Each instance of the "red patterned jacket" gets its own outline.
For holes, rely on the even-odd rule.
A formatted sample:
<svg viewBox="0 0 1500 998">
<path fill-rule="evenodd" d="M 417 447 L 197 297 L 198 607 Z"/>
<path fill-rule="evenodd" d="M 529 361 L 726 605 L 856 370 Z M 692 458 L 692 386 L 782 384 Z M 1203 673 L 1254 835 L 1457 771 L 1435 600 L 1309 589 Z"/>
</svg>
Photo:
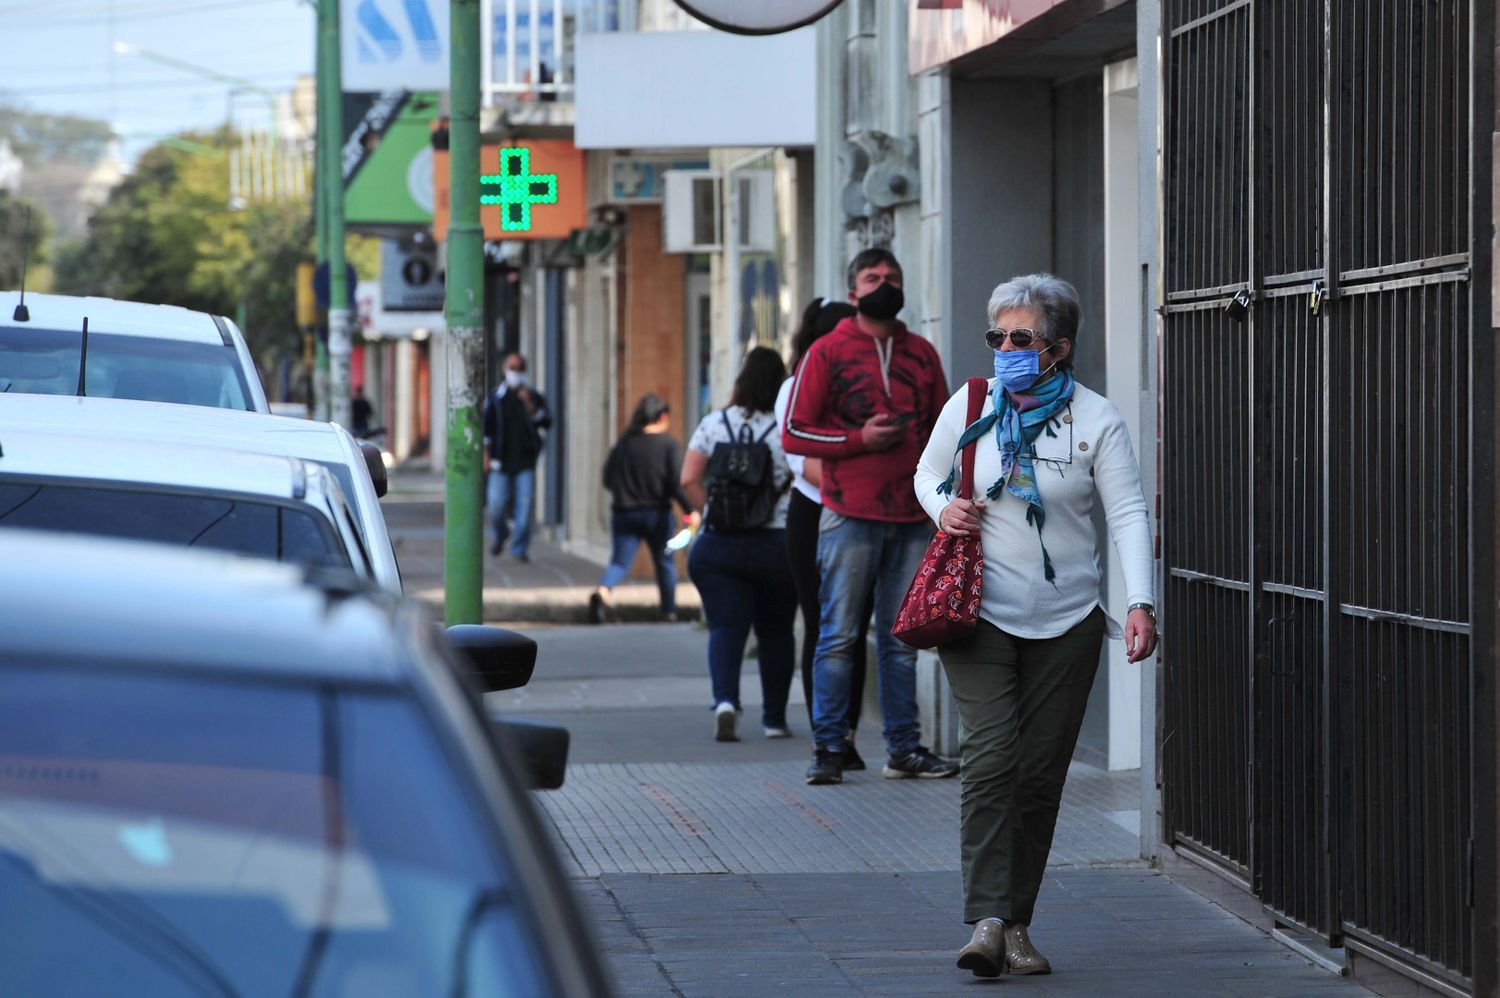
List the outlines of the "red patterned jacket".
<svg viewBox="0 0 1500 998">
<path fill-rule="evenodd" d="M 856 318 L 848 318 L 812 345 L 797 370 L 782 436 L 785 452 L 822 459 L 822 502 L 827 508 L 846 516 L 889 522 L 920 522 L 928 517 L 916 499 L 913 486 L 914 469 L 949 394 L 941 362 L 935 347 L 900 324 L 894 334 L 882 342 L 860 330 Z M 860 432 L 866 421 L 879 412 L 908 420 L 905 434 L 895 447 L 879 452 L 866 451 Z"/>
</svg>

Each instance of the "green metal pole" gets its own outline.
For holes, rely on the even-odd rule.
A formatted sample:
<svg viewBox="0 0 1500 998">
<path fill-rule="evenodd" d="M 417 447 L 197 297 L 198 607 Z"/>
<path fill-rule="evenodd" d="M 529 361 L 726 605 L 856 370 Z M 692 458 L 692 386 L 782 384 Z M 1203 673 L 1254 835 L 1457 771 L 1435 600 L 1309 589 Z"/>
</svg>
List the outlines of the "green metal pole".
<svg viewBox="0 0 1500 998">
<path fill-rule="evenodd" d="M 319 123 L 324 141 L 320 149 L 319 161 L 324 168 L 320 183 L 324 195 L 329 283 L 327 370 L 328 418 L 346 427 L 351 424 L 349 392 L 351 347 L 345 248 L 344 205 L 341 154 L 342 127 L 341 114 L 342 96 L 339 27 L 339 0 L 318 0 Z"/>
<path fill-rule="evenodd" d="M 483 339 L 483 234 L 479 216 L 481 0 L 451 0 L 450 121 L 450 175 L 451 209 L 448 234 L 445 297 L 448 415 L 447 419 L 444 586 L 447 624 L 480 623 L 482 616 L 482 555 L 483 545 L 482 484 L 485 471 L 478 406 L 485 386 Z"/>
<path fill-rule="evenodd" d="M 327 69 L 322 53 L 323 19 L 322 2 L 314 5 L 318 12 L 315 28 L 316 75 L 315 152 L 314 162 L 315 176 L 314 190 L 317 264 L 327 266 L 329 259 L 328 245 L 326 179 L 328 168 L 326 155 L 329 143 L 324 109 Z M 330 411 L 327 392 L 328 382 L 328 355 L 323 337 L 315 333 L 313 350 L 314 362 L 310 382 L 311 394 L 308 402 L 313 419 L 320 421 L 328 420 Z M 326 310 L 319 316 L 326 327 Z"/>
</svg>

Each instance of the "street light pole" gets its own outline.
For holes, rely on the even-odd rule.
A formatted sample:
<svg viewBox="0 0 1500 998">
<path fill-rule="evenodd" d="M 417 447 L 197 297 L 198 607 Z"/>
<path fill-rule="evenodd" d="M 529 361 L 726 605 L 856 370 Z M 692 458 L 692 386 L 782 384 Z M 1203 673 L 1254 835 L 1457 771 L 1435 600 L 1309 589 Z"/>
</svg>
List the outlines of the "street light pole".
<svg viewBox="0 0 1500 998">
<path fill-rule="evenodd" d="M 448 232 L 445 298 L 448 409 L 445 487 L 445 616 L 448 624 L 481 623 L 483 527 L 481 495 L 485 473 L 478 405 L 485 389 L 484 351 L 483 236 L 479 213 L 480 139 L 480 72 L 481 0 L 451 0 L 450 118 L 449 149 L 451 213 Z"/>
<path fill-rule="evenodd" d="M 319 170 L 318 185 L 322 201 L 329 289 L 328 336 L 326 355 L 327 417 L 347 428 L 351 421 L 349 393 L 351 348 L 346 271 L 343 176 L 341 151 L 342 123 L 342 94 L 339 27 L 339 0 L 319 0 L 317 7 L 318 21 L 317 78 L 319 144 L 317 148 Z"/>
</svg>

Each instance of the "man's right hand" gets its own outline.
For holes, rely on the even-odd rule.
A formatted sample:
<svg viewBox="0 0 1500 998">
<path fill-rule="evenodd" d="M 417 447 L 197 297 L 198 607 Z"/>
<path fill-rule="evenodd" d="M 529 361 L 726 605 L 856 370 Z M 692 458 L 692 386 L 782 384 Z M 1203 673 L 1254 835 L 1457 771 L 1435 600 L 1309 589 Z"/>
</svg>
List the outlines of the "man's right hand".
<svg viewBox="0 0 1500 998">
<path fill-rule="evenodd" d="M 867 451 L 878 452 L 892 448 L 901 440 L 905 432 L 905 423 L 887 413 L 879 413 L 867 420 L 861 430 L 861 439 Z"/>
</svg>

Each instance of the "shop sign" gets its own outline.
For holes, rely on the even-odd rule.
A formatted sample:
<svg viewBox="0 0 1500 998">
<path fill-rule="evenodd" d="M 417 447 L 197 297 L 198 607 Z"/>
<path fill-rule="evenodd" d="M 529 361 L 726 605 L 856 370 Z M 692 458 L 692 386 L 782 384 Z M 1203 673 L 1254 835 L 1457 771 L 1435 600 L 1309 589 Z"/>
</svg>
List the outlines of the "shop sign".
<svg viewBox="0 0 1500 998">
<path fill-rule="evenodd" d="M 483 145 L 480 151 L 480 172 L 468 181 L 476 188 L 480 203 L 480 216 L 485 240 L 568 239 L 573 231 L 588 224 L 584 153 L 567 140 L 547 139 L 523 139 L 499 145 Z M 451 208 L 449 151 L 435 150 L 433 172 L 435 195 L 433 225 L 436 238 L 446 239 Z"/>
<path fill-rule="evenodd" d="M 631 156 L 616 156 L 611 159 L 609 166 L 609 202 L 616 204 L 641 203 L 658 203 L 662 201 L 665 191 L 664 174 L 670 170 L 707 170 L 711 163 L 706 159 L 683 159 Z"/>
</svg>

